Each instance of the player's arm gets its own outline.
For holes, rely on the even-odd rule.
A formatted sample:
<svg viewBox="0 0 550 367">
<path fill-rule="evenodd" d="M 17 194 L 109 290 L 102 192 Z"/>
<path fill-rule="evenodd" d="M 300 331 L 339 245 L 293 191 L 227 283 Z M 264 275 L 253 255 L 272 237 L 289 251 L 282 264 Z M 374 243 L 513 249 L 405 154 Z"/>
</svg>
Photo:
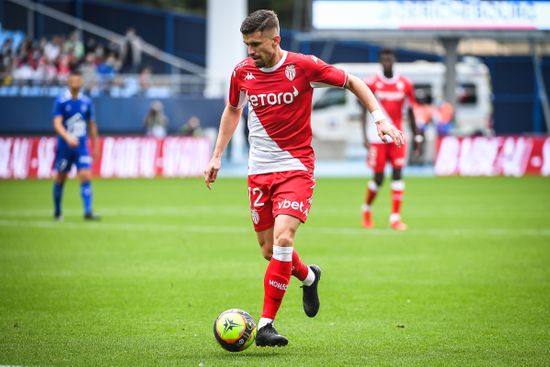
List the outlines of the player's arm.
<svg viewBox="0 0 550 367">
<path fill-rule="evenodd" d="M 89 134 L 92 145 L 92 156 L 94 160 L 98 158 L 99 154 L 99 135 L 97 125 L 95 121 L 96 120 L 90 120 L 89 123 Z"/>
<path fill-rule="evenodd" d="M 363 144 L 365 148 L 369 149 L 369 143 L 367 133 L 367 112 L 366 108 L 362 105 L 361 106 L 361 114 L 360 118 L 361 124 L 361 128 L 363 140 Z"/>
<path fill-rule="evenodd" d="M 413 150 L 416 155 L 420 155 L 421 143 L 422 143 L 424 139 L 423 135 L 419 132 L 416 122 L 416 119 L 412 105 L 407 108 L 407 110 L 409 123 L 411 132 L 414 138 L 413 139 Z"/>
<path fill-rule="evenodd" d="M 421 144 L 424 139 L 423 135 L 419 132 L 416 121 L 416 117 L 414 113 L 414 108 L 417 104 L 414 92 L 414 86 L 408 83 L 406 89 L 408 101 L 408 106 L 407 111 L 410 128 L 413 138 L 413 151 L 416 155 L 420 155 L 421 151 Z"/>
<path fill-rule="evenodd" d="M 379 108 L 378 103 L 373 93 L 363 81 L 354 75 L 348 75 L 348 79 L 344 87 L 348 89 L 353 93 L 354 93 L 361 103 L 372 115 L 377 127 L 378 134 L 383 142 L 387 142 L 386 135 L 392 138 L 396 145 L 399 146 L 405 143 L 404 136 L 402 132 L 387 122 L 382 112 Z"/>
<path fill-rule="evenodd" d="M 232 106 L 228 103 L 225 108 L 222 115 L 218 134 L 213 154 L 211 159 L 204 171 L 204 179 L 207 187 L 211 190 L 211 184 L 216 180 L 218 172 L 221 166 L 221 158 L 230 140 L 236 129 L 241 117 L 242 108 L 237 108 Z"/>
<path fill-rule="evenodd" d="M 55 131 L 60 137 L 66 141 L 69 146 L 74 147 L 78 146 L 79 142 L 77 138 L 72 135 L 67 131 L 63 125 L 62 119 L 62 115 L 55 115 L 53 121 L 54 129 Z"/>
</svg>

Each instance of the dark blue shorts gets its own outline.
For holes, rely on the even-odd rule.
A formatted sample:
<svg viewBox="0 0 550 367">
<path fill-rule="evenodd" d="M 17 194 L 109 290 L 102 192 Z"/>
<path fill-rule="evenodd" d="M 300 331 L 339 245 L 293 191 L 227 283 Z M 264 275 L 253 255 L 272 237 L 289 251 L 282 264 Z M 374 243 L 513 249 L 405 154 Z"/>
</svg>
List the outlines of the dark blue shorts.
<svg viewBox="0 0 550 367">
<path fill-rule="evenodd" d="M 74 164 L 76 165 L 78 171 L 91 168 L 92 159 L 88 151 L 87 144 L 82 142 L 81 142 L 79 146 L 74 148 L 69 147 L 65 141 L 58 141 L 56 149 L 56 154 L 54 164 L 54 169 L 58 172 L 69 172 Z"/>
</svg>

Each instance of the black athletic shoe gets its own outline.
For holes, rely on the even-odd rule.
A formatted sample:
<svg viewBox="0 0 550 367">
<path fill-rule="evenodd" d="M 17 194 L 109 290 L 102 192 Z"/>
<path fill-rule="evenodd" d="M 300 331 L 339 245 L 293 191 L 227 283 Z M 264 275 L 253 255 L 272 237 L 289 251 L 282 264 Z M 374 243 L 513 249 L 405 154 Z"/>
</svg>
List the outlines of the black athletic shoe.
<svg viewBox="0 0 550 367">
<path fill-rule="evenodd" d="M 315 275 L 315 279 L 313 283 L 309 286 L 302 285 L 303 291 L 303 307 L 305 312 L 308 317 L 315 317 L 319 310 L 320 303 L 317 290 L 321 275 L 321 269 L 316 265 L 311 265 L 309 266 Z"/>
<path fill-rule="evenodd" d="M 272 323 L 270 323 L 257 330 L 256 340 L 255 341 L 257 346 L 263 347 L 264 346 L 268 346 L 272 347 L 277 346 L 286 346 L 288 343 L 288 339 L 283 336 L 278 334 L 277 330 L 274 328 Z"/>
<path fill-rule="evenodd" d="M 54 220 L 57 221 L 63 221 L 63 215 L 60 213 L 55 213 L 54 216 Z"/>
<path fill-rule="evenodd" d="M 84 220 L 89 221 L 98 221 L 102 218 L 98 215 L 93 213 L 88 213 L 84 215 Z"/>
</svg>

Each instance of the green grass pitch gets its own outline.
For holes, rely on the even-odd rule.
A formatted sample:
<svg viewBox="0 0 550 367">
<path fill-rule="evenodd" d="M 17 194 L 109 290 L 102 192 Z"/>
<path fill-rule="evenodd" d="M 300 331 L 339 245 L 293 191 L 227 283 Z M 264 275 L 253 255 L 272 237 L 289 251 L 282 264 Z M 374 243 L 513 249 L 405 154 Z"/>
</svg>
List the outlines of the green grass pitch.
<svg viewBox="0 0 550 367">
<path fill-rule="evenodd" d="M 253 347 L 241 353 L 227 353 L 215 342 L 211 324 L 222 310 L 239 307 L 258 317 L 262 306 L 265 261 L 261 256 L 249 218 L 246 179 L 220 179 L 208 193 L 200 179 L 94 180 L 95 207 L 104 217 L 100 223 L 83 222 L 77 181 L 68 182 L 64 196 L 65 220 L 59 224 L 51 219 L 51 181 L 0 181 L 0 365 L 51 366 L 458 366 L 550 366 L 550 179 L 534 178 L 408 178 L 403 215 L 410 228 L 405 234 L 386 229 L 390 205 L 387 182 L 374 206 L 376 229 L 368 232 L 360 228 L 360 210 L 366 179 L 318 179 L 310 221 L 299 229 L 295 245 L 304 261 L 321 265 L 324 274 L 320 285 L 321 311 L 313 320 L 303 314 L 299 281 L 292 279 L 275 326 L 291 340 L 287 348 L 268 349 Z"/>
</svg>

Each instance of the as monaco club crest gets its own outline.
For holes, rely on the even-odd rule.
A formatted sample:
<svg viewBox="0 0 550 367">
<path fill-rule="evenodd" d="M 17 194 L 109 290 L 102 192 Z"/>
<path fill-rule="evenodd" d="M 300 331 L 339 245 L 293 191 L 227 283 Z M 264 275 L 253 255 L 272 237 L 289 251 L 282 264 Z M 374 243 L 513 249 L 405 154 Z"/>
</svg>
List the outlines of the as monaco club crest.
<svg viewBox="0 0 550 367">
<path fill-rule="evenodd" d="M 254 224 L 258 224 L 260 220 L 260 217 L 258 211 L 255 209 L 251 209 L 251 217 Z"/>
<path fill-rule="evenodd" d="M 285 74 L 288 80 L 290 81 L 294 80 L 296 75 L 296 71 L 294 65 L 288 65 L 285 70 Z"/>
</svg>

